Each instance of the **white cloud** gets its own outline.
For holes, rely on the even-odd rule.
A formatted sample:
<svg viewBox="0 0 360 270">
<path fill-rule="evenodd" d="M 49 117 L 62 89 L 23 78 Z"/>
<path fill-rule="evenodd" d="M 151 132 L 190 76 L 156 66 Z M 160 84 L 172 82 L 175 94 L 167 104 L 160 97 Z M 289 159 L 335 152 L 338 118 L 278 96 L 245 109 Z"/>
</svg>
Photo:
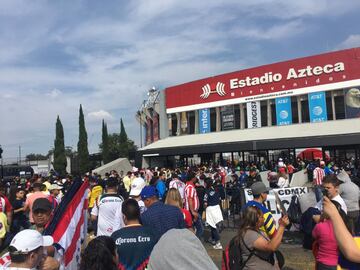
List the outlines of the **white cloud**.
<svg viewBox="0 0 360 270">
<path fill-rule="evenodd" d="M 106 120 L 113 120 L 114 118 L 110 113 L 104 110 L 101 110 L 97 111 L 91 112 L 87 114 L 87 118 L 89 121 L 93 121 Z"/>
<path fill-rule="evenodd" d="M 62 93 L 62 91 L 58 89 L 57 90 L 56 88 L 52 90 L 48 93 L 46 95 L 52 98 L 58 98 Z"/>
<path fill-rule="evenodd" d="M 281 23 L 267 27 L 239 27 L 238 29 L 234 29 L 234 33 L 240 37 L 244 37 L 253 39 L 258 40 L 278 40 L 286 38 L 289 38 L 302 32 L 305 30 L 305 24 L 300 20 L 296 20 L 286 23 Z"/>
<path fill-rule="evenodd" d="M 360 46 L 360 34 L 355 34 L 348 36 L 346 39 L 337 46 L 338 49 L 345 49 L 349 48 L 358 47 Z"/>
</svg>

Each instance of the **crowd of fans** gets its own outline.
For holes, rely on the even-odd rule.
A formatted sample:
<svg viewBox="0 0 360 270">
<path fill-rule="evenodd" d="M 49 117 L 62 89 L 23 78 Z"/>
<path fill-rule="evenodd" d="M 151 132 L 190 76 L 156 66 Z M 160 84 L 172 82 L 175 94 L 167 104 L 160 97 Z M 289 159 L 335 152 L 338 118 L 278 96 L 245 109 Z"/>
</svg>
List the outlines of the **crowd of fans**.
<svg viewBox="0 0 360 270">
<path fill-rule="evenodd" d="M 63 195 L 67 192 L 73 181 L 89 181 L 88 216 L 89 243 L 83 250 L 79 269 L 217 269 L 202 244 L 207 241 L 216 250 L 222 250 L 229 253 L 232 244 L 240 251 L 237 255 L 231 254 L 238 260 L 230 260 L 248 269 L 277 269 L 285 264 L 279 249 L 285 229 L 290 223 L 288 215 L 284 215 L 276 223 L 270 210 L 264 206 L 271 188 L 288 188 L 295 172 L 304 171 L 307 175 L 316 195 L 314 203 L 302 211 L 303 233 L 309 236 L 315 256 L 317 269 L 336 269 L 338 263 L 345 262 L 346 258 L 352 262 L 360 262 L 359 252 L 353 238 L 359 231 L 359 184 L 357 160 L 345 160 L 340 163 L 319 160 L 308 162 L 298 159 L 293 162 L 281 158 L 267 166 L 263 163 L 240 162 L 236 164 L 198 166 L 170 169 L 158 168 L 139 170 L 135 168 L 127 173 L 111 171 L 102 177 L 96 174 L 89 174 L 80 179 L 75 180 L 70 176 L 62 179 L 55 174 L 45 177 L 35 175 L 30 179 L 17 178 L 0 184 L 0 229 L 1 249 L 8 252 L 0 260 L 0 269 L 62 269 L 61 255 L 53 244 L 52 239 L 42 234 L 60 203 Z M 228 214 L 225 208 L 231 213 L 241 215 L 239 232 L 226 248 L 221 242 L 224 214 Z M 254 198 L 245 205 L 240 205 L 240 191 L 244 188 L 250 188 Z M 269 189 L 260 176 L 260 171 L 268 171 Z M 209 229 L 211 237 L 204 239 L 204 228 Z M 223 259 L 223 267 L 229 266 L 229 260 Z M 336 233 L 344 235 L 345 240 Z"/>
</svg>

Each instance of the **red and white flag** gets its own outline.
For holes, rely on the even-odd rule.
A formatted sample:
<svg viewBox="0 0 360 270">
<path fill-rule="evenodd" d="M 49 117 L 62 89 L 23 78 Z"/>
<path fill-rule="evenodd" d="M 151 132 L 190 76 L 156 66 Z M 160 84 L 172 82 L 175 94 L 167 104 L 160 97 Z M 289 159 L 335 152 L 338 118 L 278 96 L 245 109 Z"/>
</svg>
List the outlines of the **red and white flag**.
<svg viewBox="0 0 360 270">
<path fill-rule="evenodd" d="M 83 182 L 79 180 L 75 181 L 63 198 L 60 204 L 56 210 L 52 219 L 44 234 L 53 236 L 55 243 L 60 246 L 63 251 L 63 261 L 62 263 L 65 270 L 77 270 L 80 263 L 80 259 L 81 247 L 86 238 L 87 232 L 87 219 L 88 197 L 88 190 L 89 186 L 87 181 Z"/>
</svg>

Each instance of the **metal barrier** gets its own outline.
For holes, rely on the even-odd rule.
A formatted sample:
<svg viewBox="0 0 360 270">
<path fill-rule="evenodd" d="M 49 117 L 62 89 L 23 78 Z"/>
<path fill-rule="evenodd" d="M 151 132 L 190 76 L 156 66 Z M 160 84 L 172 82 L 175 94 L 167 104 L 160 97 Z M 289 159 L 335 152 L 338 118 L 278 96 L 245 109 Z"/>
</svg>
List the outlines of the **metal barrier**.
<svg viewBox="0 0 360 270">
<path fill-rule="evenodd" d="M 231 188 L 225 188 L 225 198 L 221 200 L 221 206 L 223 214 L 224 220 L 224 226 L 227 228 L 238 228 L 240 223 L 241 215 L 241 211 L 242 207 L 246 204 L 244 190 L 243 188 L 233 187 L 229 187 Z"/>
</svg>

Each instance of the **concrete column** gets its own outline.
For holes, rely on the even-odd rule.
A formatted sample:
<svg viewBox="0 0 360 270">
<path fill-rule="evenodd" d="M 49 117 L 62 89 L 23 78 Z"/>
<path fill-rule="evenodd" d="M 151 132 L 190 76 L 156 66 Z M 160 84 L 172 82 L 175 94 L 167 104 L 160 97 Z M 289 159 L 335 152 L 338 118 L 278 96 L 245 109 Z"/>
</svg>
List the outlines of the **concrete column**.
<svg viewBox="0 0 360 270">
<path fill-rule="evenodd" d="M 172 136 L 172 115 L 170 114 L 167 115 L 168 119 L 168 133 L 169 135 L 167 136 Z"/>
<path fill-rule="evenodd" d="M 156 106 L 157 111 L 159 115 L 159 138 L 162 139 L 163 139 L 169 136 L 168 123 L 168 116 L 166 113 L 165 91 L 160 91 L 159 98 L 159 106 Z"/>
<path fill-rule="evenodd" d="M 178 137 L 181 133 L 181 115 L 178 111 L 178 113 L 176 113 L 177 123 L 177 129 L 176 134 Z"/>
<path fill-rule="evenodd" d="M 216 132 L 222 131 L 221 130 L 221 116 L 220 107 L 216 107 Z"/>
<path fill-rule="evenodd" d="M 302 123 L 302 117 L 301 110 L 302 112 L 301 100 L 301 96 L 297 96 L 297 100 L 298 114 L 299 123 Z"/>
<path fill-rule="evenodd" d="M 245 109 L 245 105 L 246 104 L 242 103 L 238 106 L 240 106 L 240 129 L 244 129 L 246 128 L 245 125 L 245 112 L 244 107 Z"/>
<path fill-rule="evenodd" d="M 272 126 L 272 120 L 271 105 L 271 100 L 267 100 L 267 126 Z"/>
<path fill-rule="evenodd" d="M 333 120 L 336 120 L 335 103 L 335 98 L 334 100 L 335 94 L 334 96 L 334 91 L 331 91 L 331 100 L 332 108 L 333 116 Z"/>
<path fill-rule="evenodd" d="M 194 133 L 197 134 L 199 133 L 199 110 L 195 110 L 194 112 L 195 114 L 195 128 Z"/>
</svg>

